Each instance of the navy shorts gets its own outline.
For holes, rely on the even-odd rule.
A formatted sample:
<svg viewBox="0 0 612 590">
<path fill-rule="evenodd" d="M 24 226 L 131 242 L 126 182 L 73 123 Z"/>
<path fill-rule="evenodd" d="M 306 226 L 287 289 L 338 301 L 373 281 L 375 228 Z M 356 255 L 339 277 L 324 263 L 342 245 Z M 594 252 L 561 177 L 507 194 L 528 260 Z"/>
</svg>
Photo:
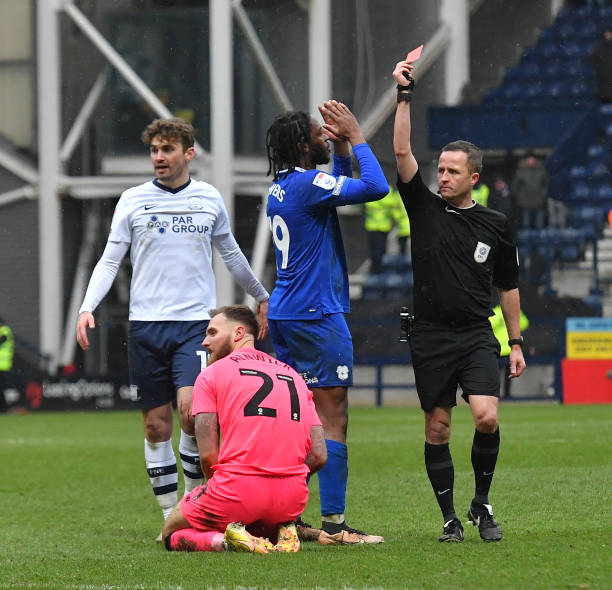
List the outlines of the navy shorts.
<svg viewBox="0 0 612 590">
<path fill-rule="evenodd" d="M 304 379 L 310 388 L 322 387 L 351 386 L 353 381 L 353 350 L 352 339 L 344 315 L 339 313 L 325 315 L 322 319 L 308 320 L 268 320 L 269 327 L 276 355 L 279 360 L 293 367 Z"/>
<path fill-rule="evenodd" d="M 144 409 L 158 407 L 175 400 L 177 388 L 193 385 L 198 375 L 206 366 L 206 351 L 202 346 L 209 320 L 198 320 L 196 321 L 129 321 L 128 360 L 132 401 L 135 406 Z"/>
<path fill-rule="evenodd" d="M 414 324 L 410 340 L 410 344 L 417 391 L 422 409 L 427 412 L 436 407 L 454 407 L 456 403 L 457 387 L 462 386 L 462 397 L 469 403 L 469 395 L 482 395 L 499 397 L 499 360 L 500 346 L 492 331 L 489 321 L 482 325 L 457 328 L 444 327 L 417 320 Z"/>
</svg>

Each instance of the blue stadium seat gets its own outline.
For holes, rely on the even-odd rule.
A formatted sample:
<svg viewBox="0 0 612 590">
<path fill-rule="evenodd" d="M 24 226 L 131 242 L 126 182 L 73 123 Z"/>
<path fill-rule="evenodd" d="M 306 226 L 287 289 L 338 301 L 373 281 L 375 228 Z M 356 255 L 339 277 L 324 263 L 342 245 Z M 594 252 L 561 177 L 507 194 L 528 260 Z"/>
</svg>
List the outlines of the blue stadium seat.
<svg viewBox="0 0 612 590">
<path fill-rule="evenodd" d="M 572 199 L 580 200 L 587 199 L 592 194 L 590 188 L 586 182 L 575 182 L 572 187 L 571 196 Z"/>
<path fill-rule="evenodd" d="M 367 276 L 362 289 L 362 298 L 366 300 L 376 300 L 383 299 L 385 295 L 385 285 L 386 277 L 382 274 L 373 274 Z"/>
<path fill-rule="evenodd" d="M 574 58 L 567 61 L 566 66 L 566 72 L 571 76 L 581 76 L 585 77 L 593 74 L 592 70 L 588 64 L 580 58 Z"/>
<path fill-rule="evenodd" d="M 574 21 L 570 20 L 565 20 L 567 21 L 563 21 L 555 26 L 554 29 L 557 33 L 560 38 L 566 39 L 573 36 L 575 33 L 574 25 Z"/>
<path fill-rule="evenodd" d="M 413 287 L 413 277 L 412 273 L 386 273 L 385 290 L 385 297 L 388 299 L 397 299 L 411 295 Z"/>
<path fill-rule="evenodd" d="M 523 92 L 520 84 L 516 82 L 512 82 L 502 87 L 502 94 L 503 98 L 508 99 L 515 99 L 522 96 Z"/>
<path fill-rule="evenodd" d="M 384 254 L 381 261 L 383 272 L 387 271 L 401 273 L 406 273 L 411 272 L 411 257 L 400 254 Z"/>
<path fill-rule="evenodd" d="M 607 103 L 609 104 L 602 104 L 599 109 L 601 115 L 606 119 L 612 119 L 612 103 Z"/>
<path fill-rule="evenodd" d="M 599 28 L 594 20 L 588 19 L 585 20 L 579 20 L 575 21 L 574 32 L 577 36 L 578 35 L 585 37 L 593 37 L 598 35 Z"/>
<path fill-rule="evenodd" d="M 542 96 L 544 92 L 544 85 L 541 79 L 533 79 L 535 80 L 530 80 L 526 86 L 524 94 L 527 97 L 531 99 L 538 98 Z"/>
<path fill-rule="evenodd" d="M 589 159 L 597 159 L 603 161 L 609 156 L 606 146 L 599 144 L 595 144 L 590 146 L 589 147 L 587 152 Z"/>
<path fill-rule="evenodd" d="M 585 79 L 581 78 L 577 78 L 569 84 L 569 92 L 571 96 L 575 97 L 579 97 L 595 93 L 594 92 L 594 88 L 589 85 Z"/>
<path fill-rule="evenodd" d="M 604 218 L 604 213 L 602 207 L 587 206 L 581 205 L 583 206 L 572 207 L 567 217 L 567 222 L 570 227 L 577 228 L 583 228 L 586 226 L 594 227 L 599 225 Z"/>
<path fill-rule="evenodd" d="M 543 69 L 543 74 L 547 76 L 554 77 L 560 76 L 566 74 L 567 71 L 563 62 L 560 58 L 555 58 L 547 61 Z"/>
<path fill-rule="evenodd" d="M 520 65 L 516 69 L 518 75 L 523 76 L 537 76 L 541 74 L 542 68 L 540 61 L 536 56 L 521 59 Z"/>
<path fill-rule="evenodd" d="M 552 98 L 560 98 L 568 96 L 568 91 L 567 84 L 565 80 L 555 80 L 545 85 L 543 93 L 546 96 Z"/>
<path fill-rule="evenodd" d="M 608 177 L 610 173 L 608 167 L 604 162 L 600 161 L 595 161 L 590 164 L 588 168 L 590 176 L 594 179 L 598 179 Z"/>
<path fill-rule="evenodd" d="M 575 165 L 570 168 L 570 172 L 569 174 L 571 179 L 575 180 L 582 179 L 586 179 L 588 175 L 588 171 L 586 166 L 579 165 Z"/>
<path fill-rule="evenodd" d="M 596 193 L 596 195 L 598 200 L 606 202 L 612 202 L 612 187 L 607 183 L 603 183 Z"/>
<path fill-rule="evenodd" d="M 562 46 L 556 41 L 549 39 L 542 39 L 537 42 L 536 49 L 537 55 L 538 55 L 544 58 L 551 58 L 561 54 L 562 55 L 568 55 L 561 51 Z"/>
</svg>

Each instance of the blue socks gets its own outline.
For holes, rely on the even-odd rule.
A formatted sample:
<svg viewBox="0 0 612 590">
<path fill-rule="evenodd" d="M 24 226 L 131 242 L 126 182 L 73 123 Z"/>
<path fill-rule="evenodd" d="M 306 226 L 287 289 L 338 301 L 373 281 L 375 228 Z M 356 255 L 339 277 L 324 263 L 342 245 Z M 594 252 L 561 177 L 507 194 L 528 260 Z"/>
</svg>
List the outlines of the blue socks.
<svg viewBox="0 0 612 590">
<path fill-rule="evenodd" d="M 328 456 L 327 461 L 324 467 L 318 472 L 321 510 L 321 515 L 339 514 L 343 514 L 345 510 L 346 491 L 348 476 L 348 454 L 346 445 L 333 440 L 325 439 Z"/>
</svg>

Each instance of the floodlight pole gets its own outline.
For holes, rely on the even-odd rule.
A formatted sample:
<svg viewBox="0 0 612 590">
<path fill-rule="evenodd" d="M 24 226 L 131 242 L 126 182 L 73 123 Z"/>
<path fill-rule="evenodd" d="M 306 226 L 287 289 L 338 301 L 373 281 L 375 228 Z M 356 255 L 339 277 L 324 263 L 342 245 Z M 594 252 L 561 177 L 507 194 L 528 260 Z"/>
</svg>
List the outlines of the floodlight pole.
<svg viewBox="0 0 612 590">
<path fill-rule="evenodd" d="M 331 0 L 310 0 L 309 13 L 309 102 L 310 114 L 318 118 L 318 106 L 325 100 L 331 98 L 331 58 L 332 54 L 331 41 Z"/>
<path fill-rule="evenodd" d="M 469 4 L 467 0 L 442 0 L 440 11 L 441 20 L 450 27 L 450 42 L 445 53 L 445 73 L 446 105 L 456 105 L 461 101 L 461 97 L 464 86 L 469 80 Z"/>
<path fill-rule="evenodd" d="M 60 129 L 61 115 L 59 98 L 60 94 L 59 50 L 58 41 L 58 8 L 55 1 L 48 0 L 38 0 L 37 5 L 37 48 L 38 136 L 39 182 L 38 233 L 39 255 L 40 349 L 42 354 L 50 358 L 48 369 L 53 374 L 57 369 L 62 329 L 63 295 L 62 291 L 63 273 L 61 206 L 58 191 L 60 168 Z"/>
<path fill-rule="evenodd" d="M 217 188 L 223 197 L 232 227 L 233 227 L 234 214 L 233 159 L 234 155 L 233 128 L 233 63 L 232 40 L 232 5 L 226 0 L 210 0 L 209 36 L 210 40 L 210 85 L 211 107 L 211 178 L 207 179 Z M 214 264 L 217 293 L 217 305 L 234 304 L 235 289 L 233 280 L 216 251 L 214 257 Z"/>
</svg>

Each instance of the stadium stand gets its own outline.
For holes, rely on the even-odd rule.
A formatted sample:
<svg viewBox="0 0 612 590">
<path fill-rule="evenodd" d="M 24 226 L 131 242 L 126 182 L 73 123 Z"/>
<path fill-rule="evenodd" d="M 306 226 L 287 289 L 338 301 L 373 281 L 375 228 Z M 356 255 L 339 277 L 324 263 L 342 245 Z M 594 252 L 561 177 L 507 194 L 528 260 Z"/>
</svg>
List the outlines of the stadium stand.
<svg viewBox="0 0 612 590">
<path fill-rule="evenodd" d="M 606 218 L 612 206 L 612 187 L 609 179 L 612 162 L 612 105 L 598 103 L 595 73 L 590 61 L 590 55 L 601 32 L 612 23 L 612 5 L 567 6 L 561 10 L 550 27 L 542 29 L 535 45 L 525 49 L 517 65 L 508 69 L 500 85 L 487 90 L 479 106 L 430 109 L 430 146 L 437 149 L 453 136 L 467 137 L 485 149 L 544 149 L 552 151 L 546 162 L 550 175 L 550 196 L 567 208 L 565 227 L 550 227 L 543 230 L 523 230 L 517 236 L 519 250 L 525 262 L 526 278 L 535 285 L 544 285 L 545 293 L 552 294 L 551 275 L 554 265 L 565 265 L 583 260 L 587 248 L 592 248 L 593 272 L 597 275 L 597 240 L 601 238 Z M 595 295 L 599 294 L 599 277 L 594 276 Z"/>
</svg>

